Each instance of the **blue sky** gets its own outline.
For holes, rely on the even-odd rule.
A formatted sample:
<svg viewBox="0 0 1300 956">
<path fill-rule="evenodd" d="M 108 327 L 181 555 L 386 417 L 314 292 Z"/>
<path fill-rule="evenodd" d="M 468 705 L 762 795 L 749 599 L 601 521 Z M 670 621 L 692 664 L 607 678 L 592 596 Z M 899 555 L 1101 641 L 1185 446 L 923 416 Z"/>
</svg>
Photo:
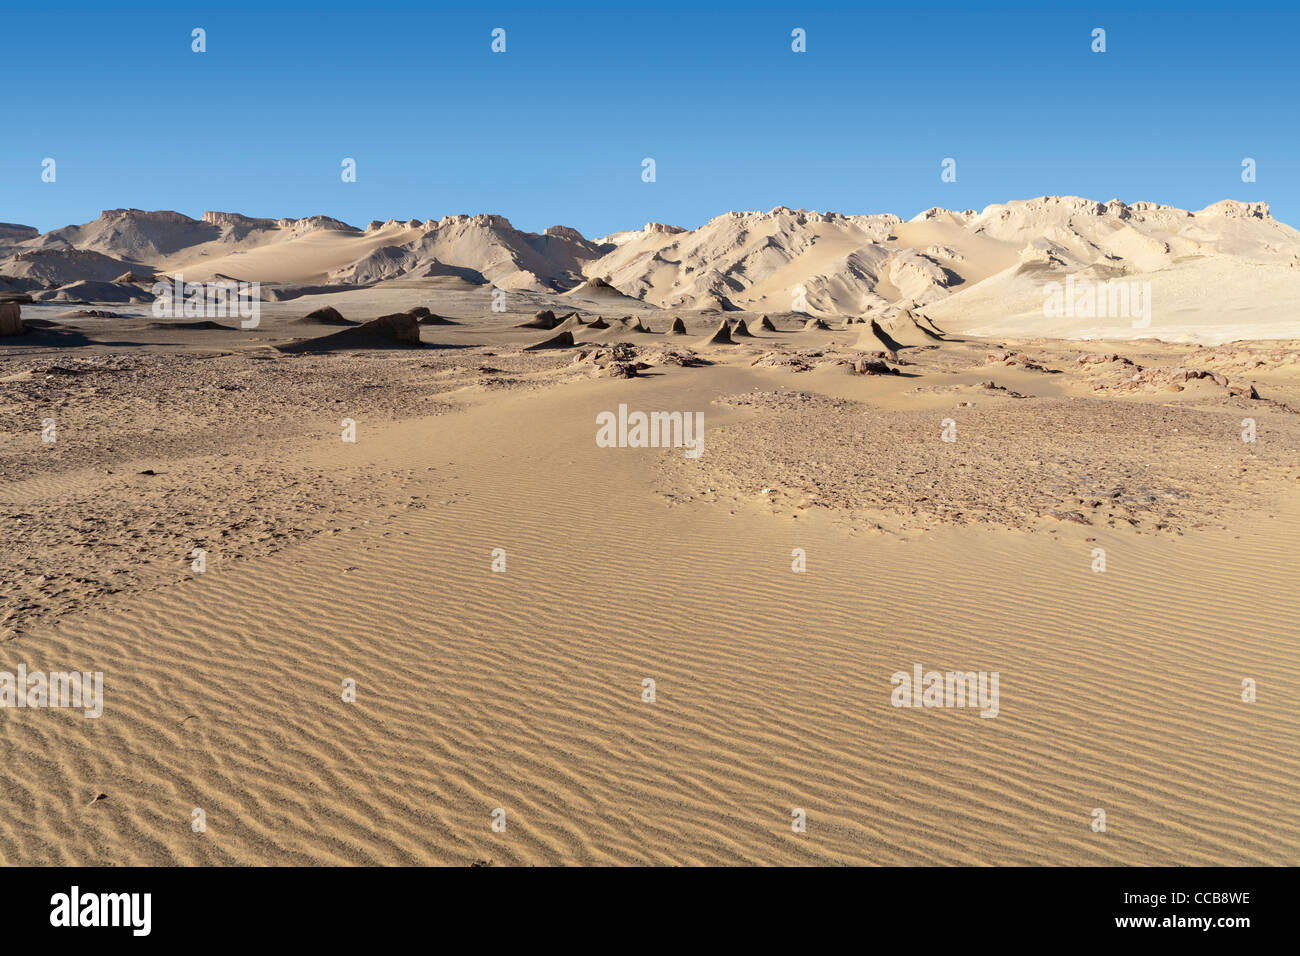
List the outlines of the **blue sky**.
<svg viewBox="0 0 1300 956">
<path fill-rule="evenodd" d="M 934 204 L 960 209 L 1046 194 L 1157 201 L 1194 209 L 1224 198 L 1268 201 L 1276 218 L 1300 226 L 1299 3 L 1246 5 L 1011 3 L 980 11 L 962 3 L 677 3 L 331 3 L 97 3 L 10 5 L 3 20 L 9 116 L 0 146 L 0 219 L 49 229 L 94 218 L 105 207 L 172 209 L 197 217 L 207 208 L 270 217 L 327 214 L 353 223 L 495 211 L 530 231 L 565 223 L 591 236 L 658 221 L 693 227 L 726 210 L 786 206 L 851 213 L 894 212 L 906 218 Z M 207 30 L 207 53 L 190 52 L 194 27 Z M 807 53 L 790 51 L 794 27 L 807 30 Z M 1091 53 L 1091 31 L 1106 29 L 1107 53 Z M 1257 182 L 1241 182 L 1242 158 L 1257 160 Z M 957 182 L 940 182 L 941 161 L 955 158 Z M 340 181 L 345 156 L 357 160 L 357 182 Z M 494 27 L 506 29 L 506 53 L 490 52 Z M 57 182 L 41 182 L 43 158 L 57 160 Z M 645 156 L 656 159 L 656 183 L 640 179 Z"/>
</svg>

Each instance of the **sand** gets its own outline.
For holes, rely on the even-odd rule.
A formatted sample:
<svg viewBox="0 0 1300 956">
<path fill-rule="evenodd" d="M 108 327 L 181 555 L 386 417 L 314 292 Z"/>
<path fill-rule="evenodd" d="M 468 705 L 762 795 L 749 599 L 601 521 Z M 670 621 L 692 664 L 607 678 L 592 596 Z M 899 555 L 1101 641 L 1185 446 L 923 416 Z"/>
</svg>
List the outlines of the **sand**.
<svg viewBox="0 0 1300 956">
<path fill-rule="evenodd" d="M 561 294 L 521 293 L 501 315 L 482 291 L 426 281 L 266 304 L 259 329 L 150 328 L 146 308 L 134 319 L 77 318 L 76 348 L 33 333 L 7 339 L 0 360 L 4 502 L 0 667 L 104 672 L 104 714 L 0 707 L 8 799 L 0 805 L 0 860 L 12 864 L 1187 864 L 1300 863 L 1299 756 L 1292 688 L 1300 677 L 1293 558 L 1300 539 L 1300 342 L 1243 342 L 1207 347 L 1170 342 L 957 336 L 926 307 L 892 357 L 864 337 L 873 326 L 803 331 L 806 314 L 735 312 L 752 334 L 728 348 L 683 349 L 729 327 L 717 312 L 645 313 L 652 329 L 682 322 L 690 337 L 638 332 L 615 321 L 566 329 L 573 346 L 526 350 L 553 332 L 517 327 L 539 310 L 565 311 Z M 891 675 L 914 667 L 1000 672 L 1000 712 L 893 707 Z M 704 449 L 598 447 L 596 415 L 619 407 L 704 413 Z M 416 327 L 424 348 L 352 349 L 338 329 L 294 321 L 327 305 L 358 324 L 423 307 L 458 324 Z M 289 355 L 275 346 L 334 334 L 328 345 Z M 865 357 L 900 374 L 856 374 Z M 43 418 L 58 421 L 57 442 L 40 441 Z M 1242 678 L 1258 682 L 1258 700 L 1242 702 Z M 792 810 L 807 811 L 807 833 L 791 831 Z M 190 830 L 193 809 L 205 810 L 207 833 Z M 1107 832 L 1090 829 L 1094 809 L 1107 810 Z M 1246 417 L 1258 423 L 1255 443 L 1239 438 Z M 207 550 L 205 572 L 191 570 L 193 548 Z M 921 334 L 924 315 L 948 336 Z"/>
<path fill-rule="evenodd" d="M 191 282 L 222 277 L 259 284 L 266 301 L 438 280 L 446 291 L 546 298 L 556 312 L 652 313 L 656 311 L 799 313 L 806 319 L 891 318 L 902 309 L 923 314 L 948 331 L 986 337 L 1161 340 L 1218 345 L 1241 339 L 1295 338 L 1294 303 L 1300 299 L 1300 232 L 1273 218 L 1267 203 L 1224 200 L 1194 211 L 1148 202 L 1099 201 L 1071 196 L 1045 196 L 962 211 L 931 208 L 907 220 L 892 213 L 861 215 L 777 207 L 769 211 L 729 211 L 693 229 L 655 224 L 591 241 L 572 228 L 554 225 L 540 234 L 521 231 L 500 215 L 456 215 L 437 220 L 378 220 L 363 229 L 319 215 L 302 219 L 256 219 L 234 213 L 206 212 L 200 220 L 169 211 L 107 210 L 97 219 L 44 234 L 12 224 L 0 239 L 0 293 L 24 294 L 39 302 L 145 304 L 152 302 L 149 276 L 183 276 Z M 1069 281 L 1101 289 L 1141 289 L 1145 298 L 1141 314 L 1069 310 L 1059 315 L 1048 307 L 1048 288 Z"/>
</svg>

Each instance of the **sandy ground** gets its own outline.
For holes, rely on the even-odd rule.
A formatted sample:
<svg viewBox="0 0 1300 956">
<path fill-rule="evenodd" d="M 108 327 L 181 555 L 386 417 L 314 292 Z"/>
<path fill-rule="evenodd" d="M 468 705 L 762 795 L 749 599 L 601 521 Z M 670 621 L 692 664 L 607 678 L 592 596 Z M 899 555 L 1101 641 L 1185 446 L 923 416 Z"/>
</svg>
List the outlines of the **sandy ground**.
<svg viewBox="0 0 1300 956">
<path fill-rule="evenodd" d="M 0 353 L 4 597 L 0 669 L 103 671 L 105 712 L 0 708 L 0 860 L 13 864 L 606 864 L 1297 864 L 1300 860 L 1296 686 L 1300 676 L 1294 557 L 1300 536 L 1300 350 L 1294 342 L 1189 344 L 970 339 L 899 351 L 892 375 L 855 375 L 857 330 L 758 332 L 734 346 L 702 345 L 723 316 L 684 312 L 688 335 L 663 335 L 675 313 L 637 311 L 655 333 L 578 330 L 575 350 L 521 351 L 553 333 L 515 328 L 538 308 L 579 309 L 573 297 L 513 294 L 509 314 L 491 313 L 486 293 L 415 282 L 269 305 L 257 331 L 146 329 L 145 318 L 72 320 L 83 332 L 63 345 L 11 340 Z M 335 330 L 289 322 L 326 303 L 359 320 L 421 304 L 459 324 L 422 327 L 427 348 L 284 355 L 273 344 Z M 891 675 L 915 666 L 1000 673 L 1000 710 L 893 707 Z M 598 447 L 596 415 L 618 409 L 703 412 L 705 449 Z M 634 377 L 612 377 L 610 361 L 644 365 Z M 802 316 L 772 315 L 780 330 L 802 329 Z M 43 419 L 56 420 L 57 441 L 41 442 Z M 208 552 L 205 572 L 191 570 L 193 548 Z M 1242 701 L 1243 679 L 1257 682 L 1257 700 Z"/>
</svg>

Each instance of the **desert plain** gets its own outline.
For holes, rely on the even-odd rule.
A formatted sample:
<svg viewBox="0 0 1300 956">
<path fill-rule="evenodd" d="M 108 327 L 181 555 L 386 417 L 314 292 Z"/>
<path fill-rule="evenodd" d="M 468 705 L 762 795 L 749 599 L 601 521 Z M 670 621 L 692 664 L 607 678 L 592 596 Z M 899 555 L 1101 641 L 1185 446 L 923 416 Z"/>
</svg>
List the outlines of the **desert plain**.
<svg viewBox="0 0 1300 956">
<path fill-rule="evenodd" d="M 119 210 L 51 234 L 0 226 L 0 294 L 21 309 L 21 331 L 0 339 L 1 670 L 103 672 L 103 711 L 0 707 L 0 861 L 11 864 L 369 864 L 1294 865 L 1300 861 L 1300 618 L 1295 557 L 1300 538 L 1300 235 L 1259 204 L 1221 203 L 1198 212 L 1047 196 L 974 211 L 856 218 L 794 210 L 725 214 L 694 231 L 656 225 L 591 241 L 562 226 L 535 236 L 492 216 L 347 224 Z M 914 669 L 998 673 L 998 710 L 897 706 L 893 676 Z M 232 316 L 156 314 L 156 281 L 260 283 L 257 324 Z M 597 423 L 620 409 L 702 416 L 698 447 L 606 447 Z M 1145 315 L 1046 315 L 1044 288 L 1068 282 L 1144 289 Z"/>
</svg>

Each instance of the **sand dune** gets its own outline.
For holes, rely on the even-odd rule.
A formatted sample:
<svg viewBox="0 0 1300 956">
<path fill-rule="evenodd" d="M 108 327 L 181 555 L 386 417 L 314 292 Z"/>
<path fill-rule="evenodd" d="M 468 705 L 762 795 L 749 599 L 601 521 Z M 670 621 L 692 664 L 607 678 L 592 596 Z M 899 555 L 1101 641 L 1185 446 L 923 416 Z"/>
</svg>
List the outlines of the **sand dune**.
<svg viewBox="0 0 1300 956">
<path fill-rule="evenodd" d="M 418 321 L 408 313 L 399 313 L 379 317 L 373 320 L 323 336 L 295 341 L 277 346 L 280 351 L 289 353 L 330 351 L 344 349 L 388 348 L 401 347 L 419 347 L 421 343 Z"/>
<path fill-rule="evenodd" d="M 621 292 L 610 284 L 608 280 L 598 277 L 592 277 L 564 293 L 566 297 L 578 299 L 603 307 L 613 309 L 623 305 L 641 305 L 640 301 Z"/>
<path fill-rule="evenodd" d="M 776 208 L 768 212 L 729 212 L 693 230 L 653 224 L 591 242 L 569 227 L 555 226 L 540 234 L 519 231 L 500 215 L 449 216 L 439 220 L 373 221 L 364 231 L 326 217 L 272 220 L 209 211 L 198 221 L 173 212 L 110 210 L 91 223 L 35 236 L 26 227 L 9 226 L 0 277 L 12 289 L 67 301 L 135 301 L 148 291 L 140 287 L 68 289 L 73 282 L 110 282 L 126 272 L 181 274 L 195 282 L 221 275 L 266 284 L 267 299 L 303 294 L 300 288 L 353 287 L 434 277 L 462 289 L 491 287 L 516 292 L 557 293 L 599 309 L 802 311 L 820 318 L 856 316 L 904 307 L 919 308 L 955 331 L 1085 338 L 1139 336 L 1156 327 L 1167 339 L 1228 341 L 1234 338 L 1288 337 L 1291 303 L 1300 297 L 1300 232 L 1273 219 L 1266 204 L 1225 200 L 1194 212 L 1148 202 L 1099 202 L 1075 197 L 1048 196 L 960 212 L 931 208 L 907 221 L 890 214 L 863 216 Z M 1069 276 L 1088 283 L 1150 283 L 1153 325 L 1130 326 L 1130 318 L 1052 318 L 1043 311 L 1048 286 Z M 1199 291 L 1212 286 L 1230 290 L 1211 304 Z"/>
<path fill-rule="evenodd" d="M 724 318 L 715 331 L 703 344 L 708 345 L 729 345 L 734 344 L 729 323 Z"/>
<path fill-rule="evenodd" d="M 533 315 L 533 317 L 526 322 L 518 324 L 515 328 L 538 329 L 555 329 L 559 323 L 559 321 L 552 310 L 541 310 Z"/>
<path fill-rule="evenodd" d="M 559 330 L 574 331 L 585 328 L 588 324 L 576 313 L 572 313 L 559 322 L 555 327 Z"/>
<path fill-rule="evenodd" d="M 346 319 L 337 309 L 327 306 L 313 311 L 301 318 L 293 321 L 300 324 L 345 325 L 353 325 L 358 324 L 353 320 Z"/>
<path fill-rule="evenodd" d="M 566 330 L 558 333 L 539 342 L 526 347 L 526 350 L 532 351 L 569 348 L 574 347 L 575 341 L 572 332 Z"/>
<path fill-rule="evenodd" d="M 753 864 L 1294 865 L 1300 861 L 1300 757 L 1290 688 L 1300 682 L 1293 556 L 1300 539 L 1300 345 L 1290 313 L 1295 235 L 1258 205 L 1220 203 L 1199 212 L 1051 198 L 969 211 L 928 210 L 911 220 L 790 211 L 727 214 L 694 231 L 654 226 L 591 243 L 564 227 L 524 234 L 497 217 L 346 223 L 121 212 L 44 237 L 0 227 L 23 265 L 0 309 L 0 451 L 5 522 L 0 523 L 0 669 L 103 671 L 104 715 L 0 707 L 7 795 L 0 803 L 0 860 L 10 864 Z M 146 302 L 64 316 L 69 288 L 135 288 L 153 269 L 274 281 L 252 329 L 220 315 L 157 321 Z M 1042 288 L 1064 276 L 1151 281 L 1157 305 L 1150 328 L 1043 318 Z M 916 669 L 999 674 L 997 716 L 966 708 L 896 707 L 895 679 Z M 82 262 L 120 270 L 97 280 L 60 270 Z M 655 444 L 626 426 L 637 415 L 649 416 Z M 208 815 L 205 837 L 188 828 L 195 807 Z"/>
<path fill-rule="evenodd" d="M 102 669 L 107 707 L 92 729 L 78 713 L 2 710 L 10 797 L 0 805 L 0 857 L 11 863 L 332 864 L 1294 864 L 1300 857 L 1294 795 L 1300 764 L 1287 688 L 1299 680 L 1289 556 L 1300 543 L 1295 481 L 1296 415 L 1260 409 L 1262 441 L 1248 450 L 1237 436 L 1243 399 L 1131 394 L 1085 401 L 1110 361 L 1082 362 L 1066 343 L 1022 345 L 1032 363 L 988 362 L 986 343 L 942 343 L 898 376 L 835 376 L 829 347 L 811 371 L 751 365 L 749 350 L 714 350 L 708 366 L 657 360 L 656 375 L 615 380 L 575 370 L 568 354 L 517 353 L 530 335 L 486 316 L 472 336 L 490 345 L 492 372 L 462 352 L 229 355 L 201 363 L 185 356 L 92 354 L 51 376 L 49 357 L 6 359 L 4 389 L 64 396 L 65 447 L 8 435 L 0 449 L 18 469 L 4 494 L 29 527 L 5 532 L 10 561 L 38 546 L 72 564 L 83 536 L 128 570 L 117 587 L 28 626 L 2 647 L 3 667 Z M 619 406 L 705 409 L 708 451 L 697 463 L 674 449 L 601 449 L 591 439 L 596 414 Z M 890 674 L 922 665 L 1000 671 L 1000 714 L 892 707 Z M 1190 360 L 1234 377 L 1264 360 L 1272 395 L 1297 395 L 1295 347 L 1191 350 L 1146 342 L 1129 353 L 1144 368 Z M 1045 490 L 1106 492 L 1087 526 L 1051 516 Z M 174 375 L 191 383 L 161 424 L 167 440 L 140 438 Z M 57 603 L 73 581 L 33 583 L 39 566 L 16 565 L 9 578 Z M 207 574 L 188 570 L 194 537 L 211 543 Z M 1033 398 L 1010 399 L 977 386 L 990 375 Z M 961 442 L 937 439 L 943 416 L 959 418 Z M 188 825 L 193 807 L 206 810 L 208 836 L 197 840 Z M 339 442 L 340 415 L 358 420 L 358 441 Z M 1093 808 L 1107 808 L 1109 832 L 1090 831 Z M 1240 701 L 1244 676 L 1259 681 L 1259 700 Z M 1109 572 L 1091 571 L 1094 547 L 1106 549 Z M 792 809 L 807 812 L 808 833 L 791 832 Z M 791 573 L 793 548 L 807 554 L 807 573 Z M 910 530 L 874 531 L 868 522 L 911 523 Z M 391 405 L 436 391 L 436 405 Z M 495 547 L 509 556 L 504 574 L 491 571 Z M 508 814 L 504 834 L 489 827 L 496 807 Z M 355 704 L 339 697 L 345 679 L 357 684 Z M 484 389 L 484 376 L 518 385 Z"/>
<path fill-rule="evenodd" d="M 52 287 L 80 281 L 113 282 L 122 274 L 130 271 L 131 265 L 127 261 L 95 251 L 62 247 L 36 249 L 18 252 L 0 266 L 7 277 L 41 280 Z"/>
<path fill-rule="evenodd" d="M 516 230 L 503 216 L 481 215 L 477 216 L 453 216 L 423 224 L 414 236 L 403 235 L 399 241 L 376 249 L 332 273 L 333 279 L 354 282 L 370 282 L 412 275 L 428 275 L 443 271 L 470 275 L 503 289 L 554 290 L 566 289 L 581 281 L 581 264 L 597 256 L 597 247 L 570 228 L 554 226 L 540 236 Z"/>
</svg>

